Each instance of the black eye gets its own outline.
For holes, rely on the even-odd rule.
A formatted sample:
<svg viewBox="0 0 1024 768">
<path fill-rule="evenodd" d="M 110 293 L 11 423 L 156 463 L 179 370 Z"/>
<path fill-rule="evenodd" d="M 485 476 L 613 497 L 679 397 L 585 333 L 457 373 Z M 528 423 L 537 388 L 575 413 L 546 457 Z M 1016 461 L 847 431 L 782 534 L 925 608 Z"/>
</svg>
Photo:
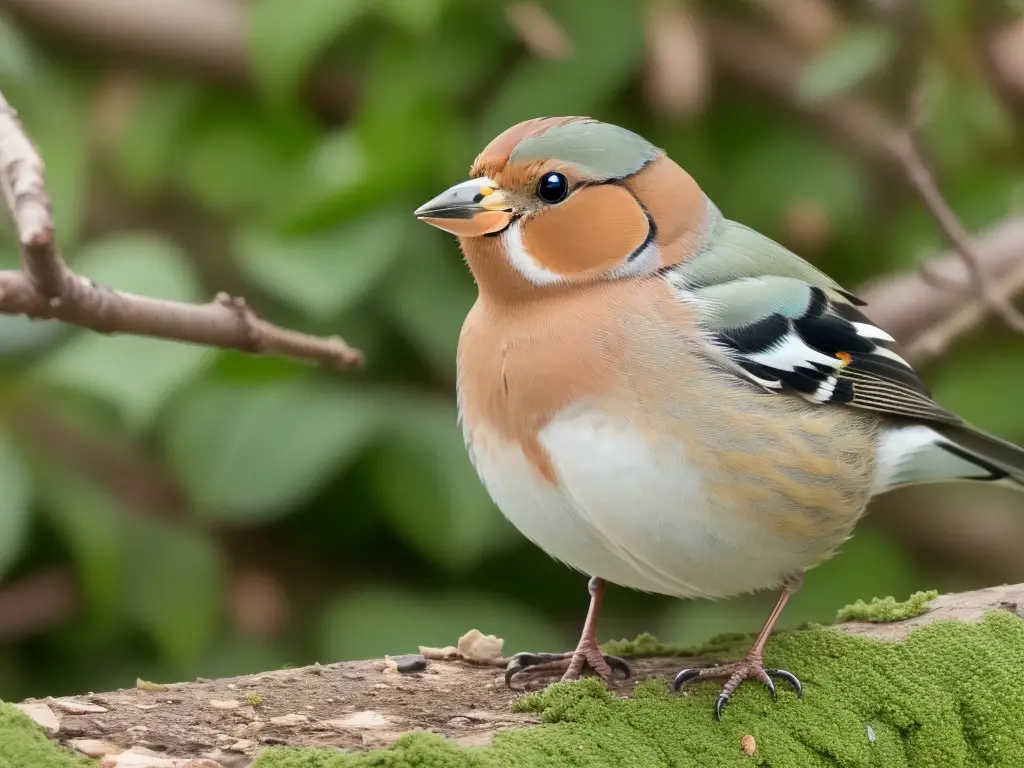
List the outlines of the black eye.
<svg viewBox="0 0 1024 768">
<path fill-rule="evenodd" d="M 566 177 L 560 173 L 553 172 L 544 175 L 539 181 L 537 192 L 539 198 L 546 203 L 553 204 L 560 202 L 568 195 L 568 183 Z"/>
</svg>

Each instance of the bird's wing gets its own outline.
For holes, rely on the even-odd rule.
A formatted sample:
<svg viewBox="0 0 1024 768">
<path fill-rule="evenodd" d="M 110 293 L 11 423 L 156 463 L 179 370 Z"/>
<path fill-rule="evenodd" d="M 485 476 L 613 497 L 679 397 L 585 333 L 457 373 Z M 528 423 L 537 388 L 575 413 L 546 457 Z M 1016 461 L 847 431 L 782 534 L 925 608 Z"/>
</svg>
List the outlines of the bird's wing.
<svg viewBox="0 0 1024 768">
<path fill-rule="evenodd" d="M 731 367 L 769 390 L 794 392 L 817 404 L 835 403 L 931 422 L 960 425 L 963 421 L 937 404 L 908 362 L 893 350 L 894 339 L 861 312 L 862 302 L 823 273 L 777 243 L 738 223 L 723 219 L 707 249 L 679 267 L 670 279 L 683 297 L 695 306 L 707 341 L 735 365 Z"/>
</svg>

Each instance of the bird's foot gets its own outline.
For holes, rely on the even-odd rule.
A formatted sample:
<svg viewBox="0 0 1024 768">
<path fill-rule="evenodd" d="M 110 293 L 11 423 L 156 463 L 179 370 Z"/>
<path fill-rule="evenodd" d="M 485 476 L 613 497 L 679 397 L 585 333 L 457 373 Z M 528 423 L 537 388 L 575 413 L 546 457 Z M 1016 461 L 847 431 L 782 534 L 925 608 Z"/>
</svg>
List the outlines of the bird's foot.
<svg viewBox="0 0 1024 768">
<path fill-rule="evenodd" d="M 521 676 L 527 679 L 534 679 L 562 671 L 560 681 L 576 680 L 581 677 L 585 669 L 589 669 L 608 684 L 614 680 L 615 672 L 621 673 L 624 679 L 630 677 L 631 671 L 627 663 L 619 657 L 603 653 L 596 642 L 582 642 L 574 652 L 558 654 L 552 653 L 519 653 L 510 658 L 504 675 L 506 684 L 511 688 L 513 679 Z"/>
<path fill-rule="evenodd" d="M 773 677 L 789 683 L 795 690 L 798 699 L 802 697 L 802 684 L 796 676 L 784 669 L 765 669 L 759 656 L 749 656 L 743 660 L 706 668 L 691 668 L 682 670 L 674 677 L 673 688 L 677 691 L 691 681 L 726 678 L 726 681 L 715 703 L 715 718 L 720 721 L 722 710 L 732 694 L 745 680 L 759 680 L 767 687 L 773 700 L 777 698 Z"/>
</svg>

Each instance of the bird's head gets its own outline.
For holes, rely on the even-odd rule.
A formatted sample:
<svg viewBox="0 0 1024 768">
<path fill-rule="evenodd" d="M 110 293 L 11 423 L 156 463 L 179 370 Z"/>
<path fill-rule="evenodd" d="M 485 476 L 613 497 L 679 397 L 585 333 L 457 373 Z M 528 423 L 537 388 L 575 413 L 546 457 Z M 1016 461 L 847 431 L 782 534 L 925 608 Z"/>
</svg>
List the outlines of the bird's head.
<svg viewBox="0 0 1024 768">
<path fill-rule="evenodd" d="M 414 211 L 417 218 L 456 235 L 482 292 L 505 297 L 533 295 L 579 283 L 643 275 L 683 260 L 699 247 L 711 216 L 708 200 L 691 177 L 654 145 L 629 130 L 583 117 L 536 118 L 511 127 L 489 143 L 473 163 L 468 180 L 455 185 Z"/>
</svg>

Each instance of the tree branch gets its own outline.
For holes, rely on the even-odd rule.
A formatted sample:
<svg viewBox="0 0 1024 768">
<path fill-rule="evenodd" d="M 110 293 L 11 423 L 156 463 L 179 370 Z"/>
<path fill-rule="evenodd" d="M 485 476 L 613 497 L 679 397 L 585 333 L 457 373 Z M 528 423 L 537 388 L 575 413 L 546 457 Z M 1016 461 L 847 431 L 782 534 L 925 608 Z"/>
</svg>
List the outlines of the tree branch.
<svg viewBox="0 0 1024 768">
<path fill-rule="evenodd" d="M 916 135 L 923 118 L 925 93 L 920 89 L 912 96 L 908 119 L 902 130 L 894 133 L 889 143 L 892 154 L 903 169 L 909 182 L 917 192 L 942 233 L 966 266 L 972 289 L 984 309 L 1000 318 L 1008 327 L 1019 333 L 1024 333 L 1024 315 L 1017 311 L 1010 301 L 1023 277 L 1015 271 L 1001 291 L 986 271 L 976 244 L 940 191 L 917 146 Z M 968 305 L 959 311 L 925 342 L 942 350 L 944 340 L 955 335 L 958 329 L 969 329 L 985 314 L 978 306 Z"/>
<path fill-rule="evenodd" d="M 183 768 L 200 763 L 221 766 L 246 764 L 269 744 L 359 751 L 393 743 L 400 735 L 423 729 L 441 734 L 464 746 L 485 746 L 502 730 L 529 728 L 540 721 L 535 713 L 514 713 L 509 705 L 520 694 L 505 687 L 500 668 L 455 661 L 430 660 L 404 674 L 382 658 L 310 666 L 216 680 L 200 680 L 155 687 L 151 685 L 63 699 L 32 699 L 18 705 L 54 730 L 50 737 L 93 756 L 107 755 L 107 765 L 150 765 L 145 756 L 159 756 L 161 768 Z M 922 614 L 889 623 L 846 622 L 827 629 L 779 633 L 768 646 L 787 641 L 791 646 L 819 632 L 838 633 L 876 640 L 878 654 L 887 653 L 887 643 L 902 642 L 911 631 L 940 620 L 978 625 L 993 611 L 1018 616 L 1024 603 L 1024 584 L 942 596 L 925 604 Z M 807 688 L 823 686 L 798 706 L 826 708 L 806 718 L 779 722 L 780 734 L 795 726 L 805 737 L 809 722 L 831 722 L 830 714 L 845 728 L 855 727 L 866 745 L 870 735 L 848 701 L 819 695 L 826 684 L 835 684 L 826 668 Z M 631 660 L 633 679 L 613 681 L 611 688 L 619 696 L 632 697 L 636 681 L 652 677 L 668 681 L 681 667 L 708 662 L 706 657 L 695 659 L 665 655 Z M 718 686 L 704 686 L 689 693 L 697 702 L 676 712 L 682 727 L 690 716 L 708 718 Z M 638 751 L 630 763 L 629 750 L 639 748 L 649 736 L 637 730 L 634 743 L 606 753 L 606 764 L 646 764 Z M 920 664 L 919 679 L 925 684 L 950 685 L 941 666 Z M 1013 664 L 1005 644 L 988 650 L 995 663 Z M 760 710 L 768 701 L 740 696 L 733 707 Z M 1001 698 L 981 698 L 979 717 L 1004 705 Z M 1008 694 L 1019 695 L 1015 687 L 1018 676 L 1003 677 Z M 877 685 L 879 677 L 864 670 L 863 685 Z M 828 745 L 846 745 L 836 732 L 829 731 Z M 715 731 L 731 739 L 726 722 Z M 553 754 L 578 753 L 575 744 Z M 806 646 L 820 653 L 822 638 Z M 739 758 L 740 738 L 736 734 L 733 748 Z M 464 764 L 451 754 L 445 764 Z M 950 656 L 965 650 L 950 647 Z"/>
<path fill-rule="evenodd" d="M 30 27 L 59 36 L 62 40 L 89 45 L 91 51 L 109 59 L 129 59 L 199 76 L 234 87 L 253 88 L 257 85 L 247 36 L 249 4 L 233 0 L 176 0 L 172 2 L 141 2 L 129 0 L 0 0 L 0 8 Z M 344 73 L 336 70 L 313 72 L 307 93 L 315 107 L 331 119 L 341 119 L 349 114 L 358 96 L 358 84 Z"/>
<path fill-rule="evenodd" d="M 43 162 L 18 119 L 15 111 L 0 93 L 0 184 L 19 240 L 23 270 L 0 272 L 0 313 L 63 321 L 104 333 L 125 333 L 240 350 L 254 354 L 268 353 L 319 363 L 338 370 L 360 364 L 362 355 L 338 337 L 321 338 L 282 328 L 259 318 L 243 299 L 222 293 L 208 304 L 194 305 L 131 294 L 102 286 L 72 272 L 60 257 L 55 243 L 50 199 L 45 188 Z"/>
<path fill-rule="evenodd" d="M 938 276 L 948 288 L 936 286 L 936 280 L 919 270 L 881 277 L 862 286 L 856 293 L 869 304 L 867 309 L 872 319 L 904 343 L 943 323 L 949 317 L 972 306 L 974 324 L 980 322 L 987 313 L 971 290 L 968 268 L 956 251 L 946 253 L 929 262 L 929 273 Z M 1008 292 L 1014 284 L 1024 258 L 1024 216 L 1005 220 L 980 235 L 976 244 L 978 263 L 991 282 Z M 946 334 L 942 350 L 931 344 L 921 344 L 907 354 L 915 364 L 922 365 L 932 361 L 961 334 L 970 330 L 973 325 L 960 323 Z"/>
</svg>

